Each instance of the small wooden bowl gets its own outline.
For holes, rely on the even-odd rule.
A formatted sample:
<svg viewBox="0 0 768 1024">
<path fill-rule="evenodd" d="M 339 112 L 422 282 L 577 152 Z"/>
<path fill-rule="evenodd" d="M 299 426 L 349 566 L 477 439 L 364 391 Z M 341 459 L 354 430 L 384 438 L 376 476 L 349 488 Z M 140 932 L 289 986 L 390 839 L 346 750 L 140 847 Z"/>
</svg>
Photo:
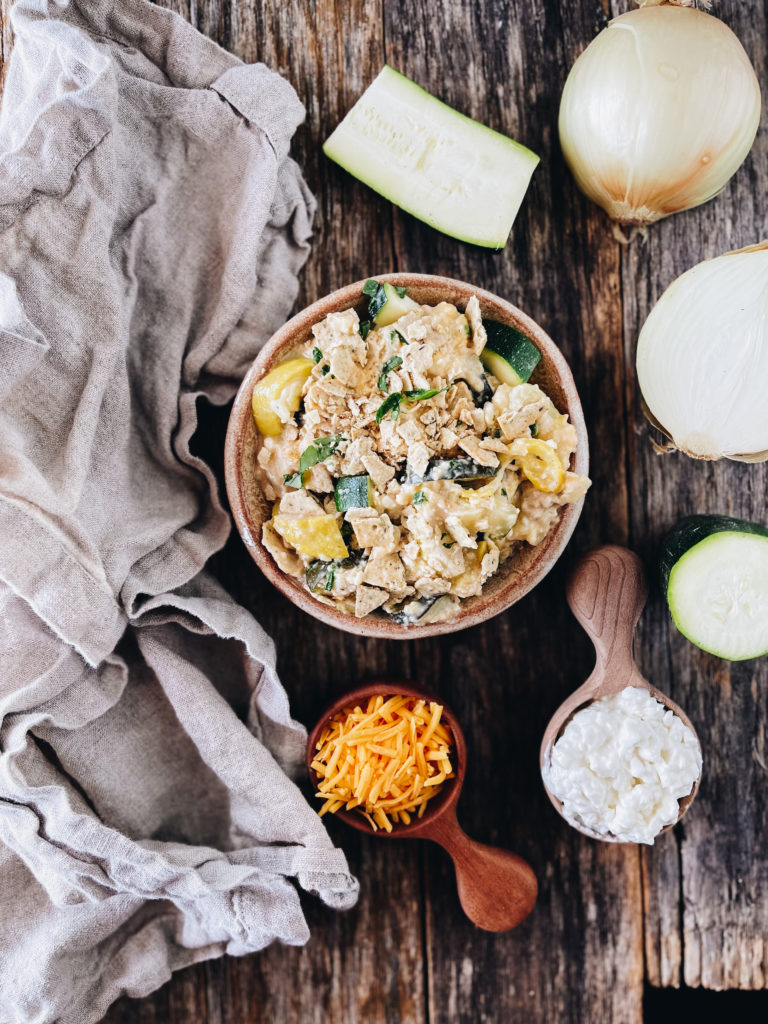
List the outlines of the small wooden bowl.
<svg viewBox="0 0 768 1024">
<path fill-rule="evenodd" d="M 508 851 L 476 842 L 468 837 L 457 821 L 456 809 L 466 773 L 466 743 L 460 726 L 454 714 L 439 697 L 416 688 L 405 681 L 373 681 L 351 691 L 336 700 L 323 714 L 309 735 L 306 755 L 307 767 L 313 787 L 318 785 L 319 779 L 312 767 L 320 734 L 331 718 L 345 708 L 363 704 L 376 695 L 402 695 L 439 703 L 443 706 L 442 719 L 449 728 L 452 739 L 451 763 L 456 776 L 443 784 L 441 792 L 429 801 L 422 819 L 414 817 L 409 825 L 395 824 L 391 833 L 381 829 L 375 831 L 359 811 L 338 810 L 333 816 L 360 831 L 384 839 L 429 839 L 441 845 L 454 861 L 459 898 L 464 912 L 479 928 L 493 932 L 507 931 L 517 926 L 529 915 L 536 901 L 538 886 L 533 870 L 521 857 Z"/>
<path fill-rule="evenodd" d="M 256 382 L 310 339 L 312 327 L 330 313 L 356 307 L 364 319 L 366 304 L 362 294 L 363 280 L 336 291 L 303 310 L 282 327 L 263 348 L 241 384 L 230 417 L 225 446 L 225 475 L 227 492 L 235 523 L 251 557 L 271 582 L 298 607 L 327 624 L 353 634 L 398 639 L 408 639 L 443 634 L 470 627 L 499 614 L 526 595 L 552 568 L 570 539 L 582 509 L 583 501 L 562 507 L 557 522 L 544 541 L 534 548 L 524 545 L 485 583 L 482 594 L 462 601 L 458 614 L 447 621 L 407 626 L 381 617 L 371 616 L 361 619 L 317 600 L 296 579 L 282 572 L 261 543 L 262 526 L 271 515 L 271 505 L 265 498 L 258 483 L 256 457 L 261 442 L 251 411 L 251 394 Z M 483 316 L 518 328 L 535 342 L 543 356 L 530 381 L 540 385 L 561 412 L 567 413 L 577 432 L 577 448 L 571 469 L 580 474 L 588 473 L 588 442 L 582 409 L 570 370 L 558 347 L 536 323 L 510 303 L 486 291 L 452 279 L 428 275 L 406 273 L 379 275 L 376 279 L 404 287 L 417 303 L 433 305 L 445 300 L 463 309 L 473 294 L 478 296 Z"/>
</svg>

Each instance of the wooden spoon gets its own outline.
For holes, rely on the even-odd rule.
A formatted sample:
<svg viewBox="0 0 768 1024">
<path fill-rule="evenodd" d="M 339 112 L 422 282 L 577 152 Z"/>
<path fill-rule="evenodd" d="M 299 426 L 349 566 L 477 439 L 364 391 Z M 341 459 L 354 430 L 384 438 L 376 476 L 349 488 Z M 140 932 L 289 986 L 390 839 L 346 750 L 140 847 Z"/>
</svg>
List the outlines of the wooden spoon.
<svg viewBox="0 0 768 1024">
<path fill-rule="evenodd" d="M 632 652 L 634 630 L 647 597 L 647 590 L 640 559 L 632 552 L 620 546 L 602 546 L 586 554 L 573 571 L 566 585 L 566 596 L 572 611 L 593 642 L 596 653 L 595 668 L 584 684 L 562 703 L 552 717 L 545 731 L 540 750 L 540 765 L 542 769 L 549 764 L 552 748 L 564 728 L 575 712 L 595 699 L 617 693 L 628 686 L 644 688 L 657 700 L 674 712 L 699 740 L 690 719 L 670 698 L 655 688 L 640 672 Z M 680 800 L 679 821 L 694 799 L 699 786 L 699 777 L 688 795 Z M 590 830 L 573 825 L 585 834 L 611 842 L 622 842 L 612 835 L 597 835 Z M 562 816 L 563 811 L 561 803 L 544 784 L 552 803 Z M 673 827 L 673 823 L 661 830 L 659 834 Z"/>
<path fill-rule="evenodd" d="M 363 704 L 376 695 L 402 695 L 439 703 L 443 706 L 442 718 L 452 733 L 452 764 L 455 776 L 443 785 L 442 791 L 430 800 L 422 819 L 414 818 L 409 825 L 395 824 L 391 833 L 382 830 L 374 831 L 366 819 L 356 810 L 338 810 L 335 816 L 358 830 L 384 839 L 413 838 L 429 839 L 441 845 L 451 856 L 455 868 L 459 898 L 465 914 L 477 927 L 494 932 L 507 931 L 519 925 L 531 912 L 537 897 L 537 880 L 531 868 L 520 856 L 502 849 L 485 845 L 470 839 L 457 823 L 456 808 L 466 772 L 466 743 L 456 717 L 439 698 L 419 690 L 405 682 L 377 681 L 353 690 L 341 697 L 328 708 L 310 734 L 307 747 L 307 764 L 314 787 L 320 780 L 312 768 L 320 733 L 333 716 L 345 708 Z"/>
</svg>

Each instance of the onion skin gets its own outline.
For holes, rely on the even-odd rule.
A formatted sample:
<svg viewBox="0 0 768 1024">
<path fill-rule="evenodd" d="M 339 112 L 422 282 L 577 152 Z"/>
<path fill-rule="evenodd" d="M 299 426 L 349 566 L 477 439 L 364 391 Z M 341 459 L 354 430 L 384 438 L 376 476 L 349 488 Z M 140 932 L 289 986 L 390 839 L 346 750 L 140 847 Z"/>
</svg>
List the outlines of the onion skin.
<svg viewBox="0 0 768 1024">
<path fill-rule="evenodd" d="M 761 109 L 760 87 L 750 60 L 736 36 L 722 21 L 696 9 L 665 4 L 635 9 L 611 21 L 578 58 L 567 79 L 560 104 L 559 131 L 564 156 L 581 190 L 622 226 L 643 227 L 669 215 L 703 204 L 719 193 L 747 156 L 757 132 Z"/>
<path fill-rule="evenodd" d="M 693 458 L 708 460 L 726 459 L 749 463 L 768 462 L 768 401 L 765 394 L 768 381 L 768 241 L 701 262 L 675 280 L 656 303 L 641 331 L 637 349 L 637 377 L 643 400 L 643 411 L 650 423 L 669 439 L 667 446 L 654 445 L 657 451 L 678 450 Z"/>
</svg>

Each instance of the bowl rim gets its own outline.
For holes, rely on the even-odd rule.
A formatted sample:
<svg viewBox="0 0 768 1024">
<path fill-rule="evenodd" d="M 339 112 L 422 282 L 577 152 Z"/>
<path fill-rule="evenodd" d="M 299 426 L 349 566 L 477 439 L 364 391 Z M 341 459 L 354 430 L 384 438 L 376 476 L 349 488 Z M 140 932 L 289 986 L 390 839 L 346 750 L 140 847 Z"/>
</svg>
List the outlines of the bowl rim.
<svg viewBox="0 0 768 1024">
<path fill-rule="evenodd" d="M 483 601 L 483 595 L 469 599 L 473 604 L 470 608 L 463 603 L 457 616 L 435 623 L 405 625 L 381 618 L 367 616 L 361 619 L 317 600 L 277 566 L 261 541 L 259 527 L 250 519 L 241 470 L 245 430 L 251 413 L 251 395 L 254 384 L 271 369 L 278 356 L 300 344 L 297 336 L 304 335 L 330 312 L 350 308 L 360 303 L 365 278 L 345 286 L 319 299 L 294 315 L 265 344 L 252 363 L 240 385 L 230 414 L 225 443 L 225 485 L 235 525 L 250 555 L 270 582 L 295 605 L 323 623 L 356 635 L 407 640 L 458 632 L 486 621 L 506 610 L 530 592 L 548 573 L 562 554 L 572 535 L 582 510 L 584 499 L 562 507 L 555 524 L 540 546 L 541 552 L 536 562 L 520 581 L 512 572 L 503 585 Z M 589 446 L 582 407 L 570 368 L 558 346 L 536 322 L 516 306 L 493 293 L 460 280 L 437 275 L 402 272 L 373 275 L 373 279 L 412 289 L 427 288 L 464 293 L 467 301 L 474 293 L 482 305 L 494 307 L 503 313 L 507 322 L 522 329 L 545 353 L 554 370 L 560 387 L 565 396 L 570 421 L 576 429 L 577 447 L 573 459 L 572 471 L 586 475 L 589 468 Z"/>
</svg>

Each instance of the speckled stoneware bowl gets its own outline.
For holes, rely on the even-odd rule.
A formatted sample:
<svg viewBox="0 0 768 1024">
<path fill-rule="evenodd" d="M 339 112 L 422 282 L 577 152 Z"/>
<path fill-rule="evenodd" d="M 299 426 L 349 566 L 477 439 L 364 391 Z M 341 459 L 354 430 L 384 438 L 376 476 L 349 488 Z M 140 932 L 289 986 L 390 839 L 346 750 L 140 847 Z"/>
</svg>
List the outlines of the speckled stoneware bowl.
<svg viewBox="0 0 768 1024">
<path fill-rule="evenodd" d="M 271 516 L 271 506 L 262 494 L 256 472 L 256 456 L 261 441 L 251 411 L 251 394 L 256 382 L 310 339 L 312 327 L 330 313 L 356 307 L 364 320 L 368 300 L 362 296 L 363 280 L 328 295 L 293 317 L 267 342 L 242 382 L 230 417 L 225 448 L 226 489 L 235 522 L 250 555 L 267 578 L 297 606 L 327 624 L 354 634 L 397 639 L 409 639 L 453 632 L 492 618 L 522 598 L 545 576 L 562 553 L 578 521 L 583 502 L 564 506 L 553 529 L 537 547 L 521 546 L 485 584 L 481 595 L 463 600 L 458 615 L 446 621 L 406 626 L 375 615 L 360 619 L 314 599 L 298 580 L 282 572 L 261 543 L 262 524 Z M 376 280 L 404 287 L 417 303 L 433 305 L 446 300 L 463 310 L 472 294 L 478 296 L 483 317 L 515 326 L 533 340 L 543 355 L 530 381 L 541 386 L 561 412 L 567 412 L 577 431 L 578 446 L 570 468 L 580 474 L 588 474 L 588 441 L 581 405 L 569 367 L 557 346 L 537 324 L 509 302 L 470 284 L 438 276 L 402 273 L 375 276 Z"/>
</svg>

